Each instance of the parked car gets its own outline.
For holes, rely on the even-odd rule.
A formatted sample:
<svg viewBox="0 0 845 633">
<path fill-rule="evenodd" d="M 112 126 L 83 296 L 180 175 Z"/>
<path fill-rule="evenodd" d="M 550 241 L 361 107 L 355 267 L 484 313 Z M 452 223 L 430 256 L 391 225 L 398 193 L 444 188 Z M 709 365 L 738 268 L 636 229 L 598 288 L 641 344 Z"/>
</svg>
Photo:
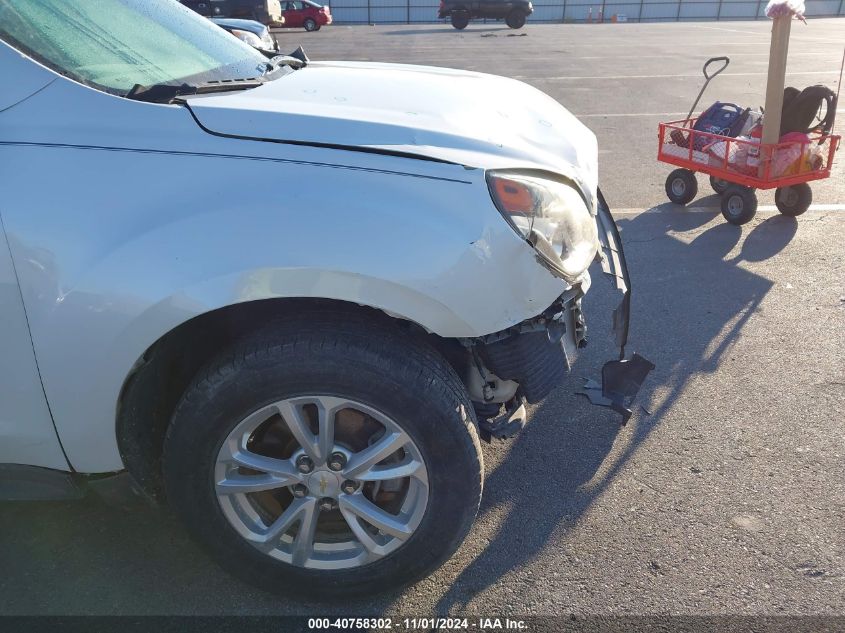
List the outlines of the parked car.
<svg viewBox="0 0 845 633">
<path fill-rule="evenodd" d="M 4 0 L 0 5 L 0 189 L 3 193 L 0 250 L 0 496 L 7 498 L 67 498 L 127 481 L 149 498 L 167 504 L 223 568 L 268 590 L 328 597 L 393 589 L 426 576 L 452 554 L 470 531 L 482 492 L 483 462 L 478 438 L 513 436 L 526 422 L 524 402 L 539 402 L 558 385 L 587 337 L 581 299 L 590 287 L 589 264 L 599 258 L 623 297 L 612 318 L 623 358 L 630 300 L 624 254 L 610 211 L 598 189 L 597 138 L 560 104 L 523 82 L 468 71 L 366 62 L 308 62 L 305 55 L 268 58 L 172 0 Z M 589 387 L 592 400 L 625 414 L 652 364 L 637 355 L 605 364 L 601 388 Z"/>
<path fill-rule="evenodd" d="M 277 42 L 266 25 L 256 21 L 230 18 L 211 18 L 211 21 L 241 40 L 256 49 L 273 52 L 278 52 L 279 48 Z M 282 16 L 281 21 L 285 20 Z"/>
<path fill-rule="evenodd" d="M 509 28 L 518 29 L 524 25 L 527 17 L 533 13 L 533 4 L 528 0 L 441 0 L 438 13 L 439 18 L 450 18 L 452 26 L 457 29 L 464 29 L 469 23 L 470 19 L 479 18 L 495 19 L 499 20 L 504 19 Z"/>
<path fill-rule="evenodd" d="M 306 31 L 317 31 L 323 26 L 333 23 L 329 5 L 321 5 L 309 0 L 286 0 L 283 4 L 283 15 L 285 22 L 284 26 L 287 28 L 305 28 Z"/>
<path fill-rule="evenodd" d="M 281 4 L 279 0 L 180 0 L 181 3 L 200 14 L 207 17 L 236 18 L 254 20 L 270 26 L 282 26 L 282 20 Z"/>
</svg>

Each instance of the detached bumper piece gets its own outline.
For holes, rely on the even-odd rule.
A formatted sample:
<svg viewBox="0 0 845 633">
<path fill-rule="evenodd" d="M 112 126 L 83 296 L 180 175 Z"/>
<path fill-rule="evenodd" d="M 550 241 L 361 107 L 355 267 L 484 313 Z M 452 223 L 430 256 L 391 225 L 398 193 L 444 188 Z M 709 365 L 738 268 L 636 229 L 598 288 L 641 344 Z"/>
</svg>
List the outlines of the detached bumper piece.
<svg viewBox="0 0 845 633">
<path fill-rule="evenodd" d="M 621 240 L 618 229 L 603 196 L 599 190 L 597 215 L 599 239 L 601 244 L 600 258 L 603 272 L 612 277 L 618 290 L 622 293 L 622 299 L 613 313 L 613 330 L 620 353 L 618 360 L 609 361 L 603 366 L 601 386 L 594 380 L 588 380 L 582 393 L 587 396 L 592 404 L 611 408 L 622 415 L 623 423 L 627 423 L 632 414 L 631 406 L 642 384 L 655 365 L 643 357 L 635 353 L 629 360 L 625 360 L 625 347 L 627 343 L 630 319 L 631 284 Z"/>
<path fill-rule="evenodd" d="M 593 405 L 608 407 L 621 414 L 625 425 L 633 413 L 630 408 L 642 384 L 650 371 L 656 366 L 635 352 L 630 360 L 619 360 L 606 362 L 602 369 L 602 383 L 600 384 L 594 380 L 587 380 L 583 392 Z"/>
</svg>

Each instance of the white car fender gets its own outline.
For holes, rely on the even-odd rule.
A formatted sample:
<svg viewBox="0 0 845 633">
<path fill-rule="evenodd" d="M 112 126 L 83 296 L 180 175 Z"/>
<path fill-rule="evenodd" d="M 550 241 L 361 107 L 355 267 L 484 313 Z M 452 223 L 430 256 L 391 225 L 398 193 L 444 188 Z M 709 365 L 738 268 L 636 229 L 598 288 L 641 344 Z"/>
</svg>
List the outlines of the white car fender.
<svg viewBox="0 0 845 633">
<path fill-rule="evenodd" d="M 68 459 L 79 472 L 103 472 L 123 468 L 114 435 L 116 406 L 125 378 L 146 349 L 174 327 L 208 311 L 242 302 L 279 297 L 321 297 L 369 305 L 414 322 L 444 337 L 472 337 L 499 331 L 543 311 L 567 286 L 538 263 L 536 254 L 498 214 L 487 191 L 483 171 L 445 163 L 330 149 L 222 138 L 201 132 L 183 108 L 133 102 L 97 92 L 62 78 L 29 99 L 26 107 L 0 113 L 0 186 L 5 192 L 1 210 L 11 244 L 45 390 Z"/>
</svg>

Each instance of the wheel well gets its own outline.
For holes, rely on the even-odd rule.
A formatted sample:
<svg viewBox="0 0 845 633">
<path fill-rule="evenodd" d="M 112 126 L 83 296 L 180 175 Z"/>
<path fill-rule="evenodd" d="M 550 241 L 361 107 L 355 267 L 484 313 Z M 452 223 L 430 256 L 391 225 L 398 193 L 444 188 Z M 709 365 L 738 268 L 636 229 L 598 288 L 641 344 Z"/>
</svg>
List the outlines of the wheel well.
<svg viewBox="0 0 845 633">
<path fill-rule="evenodd" d="M 166 430 L 179 399 L 199 370 L 221 352 L 243 337 L 272 321 L 275 316 L 291 311 L 325 310 L 328 305 L 342 319 L 351 312 L 366 313 L 376 327 L 399 327 L 412 337 L 424 340 L 438 350 L 456 370 L 459 376 L 464 376 L 467 354 L 456 340 L 443 338 L 427 332 L 416 323 L 388 315 L 380 310 L 342 301 L 318 299 L 280 298 L 248 302 L 225 307 L 198 316 L 178 326 L 160 338 L 138 359 L 124 383 L 117 407 L 116 433 L 119 449 L 124 465 L 140 488 L 154 500 L 162 501 L 164 497 L 161 470 L 161 457 Z"/>
</svg>

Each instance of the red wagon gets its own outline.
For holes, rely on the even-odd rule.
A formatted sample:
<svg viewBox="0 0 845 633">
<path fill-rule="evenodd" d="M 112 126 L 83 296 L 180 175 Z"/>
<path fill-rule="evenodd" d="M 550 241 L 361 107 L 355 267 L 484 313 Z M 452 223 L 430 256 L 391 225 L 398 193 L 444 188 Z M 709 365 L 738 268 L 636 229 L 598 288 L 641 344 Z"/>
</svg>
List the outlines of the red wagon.
<svg viewBox="0 0 845 633">
<path fill-rule="evenodd" d="M 812 192 L 808 182 L 829 177 L 835 153 L 841 140 L 839 135 L 811 134 L 800 141 L 765 143 L 723 136 L 693 129 L 697 119 L 659 123 L 658 160 L 678 167 L 666 179 L 666 194 L 673 203 L 686 204 L 695 198 L 697 191 L 696 172 L 708 174 L 712 188 L 721 196 L 721 210 L 727 221 L 737 225 L 745 224 L 753 218 L 757 207 L 755 189 L 776 189 L 775 200 L 777 208 L 785 215 L 796 216 L 806 211 L 812 201 Z"/>
</svg>

